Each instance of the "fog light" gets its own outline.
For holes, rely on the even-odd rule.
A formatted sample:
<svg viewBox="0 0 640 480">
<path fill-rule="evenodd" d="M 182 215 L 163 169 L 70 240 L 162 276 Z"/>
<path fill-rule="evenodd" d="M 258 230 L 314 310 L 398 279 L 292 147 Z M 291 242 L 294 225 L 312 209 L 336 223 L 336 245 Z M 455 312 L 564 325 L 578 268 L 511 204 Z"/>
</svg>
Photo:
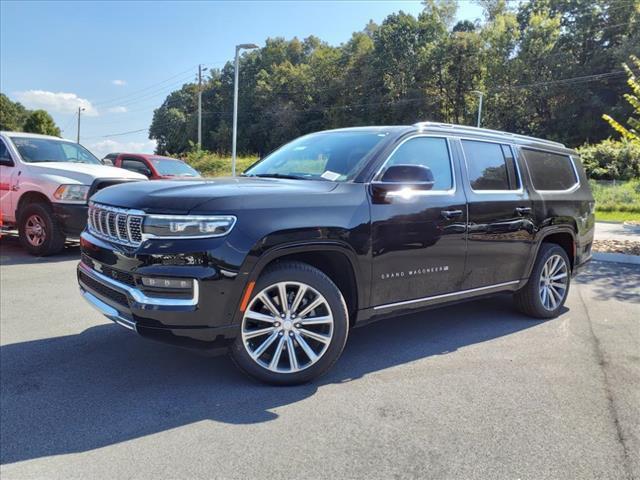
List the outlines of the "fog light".
<svg viewBox="0 0 640 480">
<path fill-rule="evenodd" d="M 144 286 L 156 288 L 177 289 L 192 289 L 193 285 L 193 280 L 189 279 L 163 278 L 151 277 L 142 277 L 142 282 Z"/>
</svg>

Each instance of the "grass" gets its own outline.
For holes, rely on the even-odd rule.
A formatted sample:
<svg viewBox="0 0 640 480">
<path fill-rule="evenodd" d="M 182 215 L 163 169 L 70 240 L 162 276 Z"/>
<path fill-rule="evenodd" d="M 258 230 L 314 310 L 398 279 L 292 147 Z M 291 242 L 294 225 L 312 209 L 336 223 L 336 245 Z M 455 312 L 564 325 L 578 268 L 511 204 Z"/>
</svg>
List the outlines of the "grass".
<svg viewBox="0 0 640 480">
<path fill-rule="evenodd" d="M 616 183 L 617 184 L 590 181 L 591 187 L 596 203 L 596 220 L 601 221 L 605 221 L 620 222 L 633 220 L 640 221 L 640 180 L 631 180 L 631 181 Z"/>
<path fill-rule="evenodd" d="M 203 176 L 208 177 L 231 176 L 231 157 L 224 156 L 204 151 L 195 151 L 187 154 L 185 161 L 194 168 L 200 172 Z M 241 173 L 256 161 L 259 158 L 256 156 L 237 157 L 237 166 L 236 164 L 237 173 Z"/>
</svg>

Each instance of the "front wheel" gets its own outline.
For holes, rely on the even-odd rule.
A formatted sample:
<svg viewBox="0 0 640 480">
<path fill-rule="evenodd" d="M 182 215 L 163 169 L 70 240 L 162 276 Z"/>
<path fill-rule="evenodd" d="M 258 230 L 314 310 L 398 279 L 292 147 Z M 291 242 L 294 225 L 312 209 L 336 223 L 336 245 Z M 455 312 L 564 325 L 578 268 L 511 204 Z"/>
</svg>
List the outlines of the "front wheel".
<svg viewBox="0 0 640 480">
<path fill-rule="evenodd" d="M 514 294 L 516 305 L 519 310 L 528 315 L 537 318 L 554 318 L 558 316 L 568 296 L 571 275 L 570 262 L 565 250 L 556 244 L 544 243 L 540 248 L 533 270 L 526 286 Z"/>
<path fill-rule="evenodd" d="M 40 203 L 33 203 L 26 206 L 20 213 L 18 223 L 19 237 L 22 244 L 30 254 L 37 256 L 46 256 L 56 254 L 63 250 L 65 241 L 65 235 L 53 214 L 52 210 L 48 205 Z"/>
<path fill-rule="evenodd" d="M 236 340 L 231 348 L 231 356 L 238 366 L 249 375 L 263 382 L 281 385 L 293 385 L 307 382 L 325 373 L 338 359 L 345 345 L 348 333 L 348 314 L 343 296 L 331 279 L 318 269 L 300 262 L 282 262 L 268 269 L 258 280 L 252 297 L 245 310 Z"/>
</svg>

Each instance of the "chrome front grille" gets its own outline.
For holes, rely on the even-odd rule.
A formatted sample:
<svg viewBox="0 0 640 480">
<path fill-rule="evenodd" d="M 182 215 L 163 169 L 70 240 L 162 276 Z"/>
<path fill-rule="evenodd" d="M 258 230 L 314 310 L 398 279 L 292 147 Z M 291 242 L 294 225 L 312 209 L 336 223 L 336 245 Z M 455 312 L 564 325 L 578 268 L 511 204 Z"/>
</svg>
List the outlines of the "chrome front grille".
<svg viewBox="0 0 640 480">
<path fill-rule="evenodd" d="M 144 216 L 143 212 L 118 208 L 90 202 L 88 213 L 88 231 L 95 235 L 113 242 L 133 246 L 138 246 L 142 241 L 142 225 Z"/>
</svg>

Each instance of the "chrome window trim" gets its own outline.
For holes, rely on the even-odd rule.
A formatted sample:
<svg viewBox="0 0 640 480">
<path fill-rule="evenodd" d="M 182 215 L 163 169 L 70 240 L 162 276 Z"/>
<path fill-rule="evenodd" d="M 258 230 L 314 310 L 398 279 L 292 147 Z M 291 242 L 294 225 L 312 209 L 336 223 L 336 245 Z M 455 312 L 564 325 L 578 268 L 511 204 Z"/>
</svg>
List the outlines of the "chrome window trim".
<svg viewBox="0 0 640 480">
<path fill-rule="evenodd" d="M 373 307 L 376 310 L 389 308 L 417 303 L 455 296 L 496 288 L 507 286 L 519 283 L 521 280 L 516 280 L 470 289 L 457 291 L 433 296 L 423 297 L 416 299 L 409 300 L 380 305 Z"/>
<path fill-rule="evenodd" d="M 419 196 L 442 195 L 454 195 L 457 189 L 457 185 L 456 178 L 452 147 L 450 137 L 440 134 L 429 134 L 420 133 L 410 135 L 399 143 L 386 158 L 382 165 L 377 171 L 373 177 L 371 184 L 383 184 L 387 185 L 400 184 L 408 184 L 404 182 L 382 182 L 379 179 L 387 164 L 399 148 L 405 143 L 413 139 L 422 137 L 433 138 L 437 138 L 445 140 L 448 152 L 452 183 L 452 188 L 445 190 L 424 190 L 414 191 L 414 195 L 417 192 Z"/>
<path fill-rule="evenodd" d="M 565 194 L 572 193 L 579 189 L 581 185 L 580 177 L 574 159 L 574 155 L 559 152 L 547 149 L 524 146 L 519 146 L 520 151 L 525 149 L 553 154 L 556 155 L 568 157 L 572 167 L 576 181 L 577 182 L 568 189 L 560 190 L 540 190 L 536 189 L 526 156 L 522 152 L 522 157 L 525 164 L 531 180 L 531 187 L 536 193 L 543 194 Z"/>
<path fill-rule="evenodd" d="M 194 306 L 198 304 L 199 294 L 199 283 L 197 279 L 193 279 L 193 297 L 189 299 L 180 299 L 156 297 L 148 297 L 142 291 L 108 277 L 92 269 L 81 261 L 79 267 L 83 273 L 108 286 L 116 289 L 124 291 L 132 297 L 135 302 L 144 305 L 169 306 Z"/>
<path fill-rule="evenodd" d="M 521 195 L 524 194 L 524 183 L 522 179 L 522 175 L 518 164 L 516 152 L 513 143 L 506 141 L 499 141 L 480 139 L 469 137 L 457 137 L 459 141 L 463 159 L 464 161 L 468 186 L 473 193 L 478 195 L 491 194 L 517 194 Z M 501 146 L 504 145 L 508 146 L 511 150 L 520 186 L 517 190 L 476 190 L 472 188 L 469 176 L 469 163 L 465 151 L 464 152 L 463 140 L 496 144 Z M 506 165 L 506 158 L 505 160 L 505 167 Z"/>
</svg>

